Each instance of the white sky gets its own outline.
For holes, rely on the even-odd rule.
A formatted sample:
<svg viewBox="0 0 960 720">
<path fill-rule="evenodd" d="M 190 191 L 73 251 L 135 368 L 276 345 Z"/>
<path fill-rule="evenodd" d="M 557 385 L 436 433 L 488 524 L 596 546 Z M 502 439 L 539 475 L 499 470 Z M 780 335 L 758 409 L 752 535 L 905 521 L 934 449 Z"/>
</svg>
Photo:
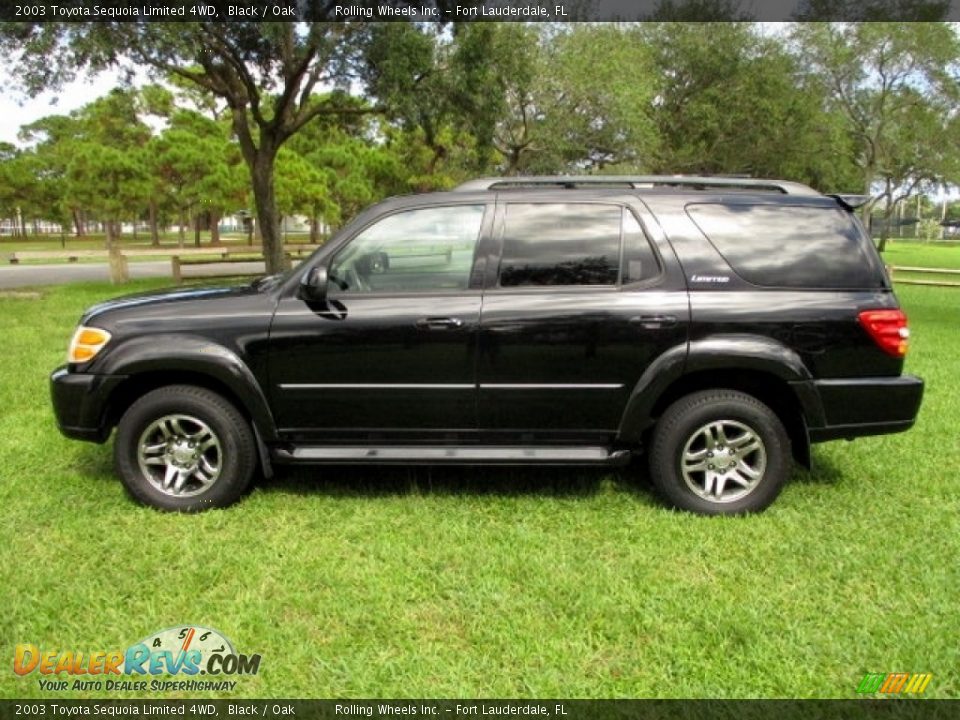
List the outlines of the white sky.
<svg viewBox="0 0 960 720">
<path fill-rule="evenodd" d="M 22 91 L 17 90 L 14 78 L 10 75 L 7 67 L 0 67 L 0 110 L 0 142 L 19 143 L 17 136 L 20 127 L 45 116 L 66 114 L 103 95 L 118 85 L 118 75 L 114 73 L 105 73 L 92 79 L 81 78 L 55 93 L 47 92 L 33 99 L 26 98 Z"/>
</svg>

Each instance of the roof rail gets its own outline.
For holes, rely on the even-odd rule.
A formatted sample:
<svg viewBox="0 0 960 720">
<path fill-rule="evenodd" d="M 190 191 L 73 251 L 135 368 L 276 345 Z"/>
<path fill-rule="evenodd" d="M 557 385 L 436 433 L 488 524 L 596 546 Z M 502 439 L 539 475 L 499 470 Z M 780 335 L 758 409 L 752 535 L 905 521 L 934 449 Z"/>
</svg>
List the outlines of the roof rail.
<svg viewBox="0 0 960 720">
<path fill-rule="evenodd" d="M 795 195 L 820 196 L 819 192 L 804 184 L 789 181 L 738 177 L 681 175 L 619 176 L 590 175 L 586 176 L 541 176 L 489 177 L 470 180 L 453 189 L 458 192 L 540 187 L 563 187 L 573 189 L 578 187 L 610 185 L 634 188 L 655 187 L 679 187 L 693 190 L 724 189 L 745 191 L 772 192 Z"/>
</svg>

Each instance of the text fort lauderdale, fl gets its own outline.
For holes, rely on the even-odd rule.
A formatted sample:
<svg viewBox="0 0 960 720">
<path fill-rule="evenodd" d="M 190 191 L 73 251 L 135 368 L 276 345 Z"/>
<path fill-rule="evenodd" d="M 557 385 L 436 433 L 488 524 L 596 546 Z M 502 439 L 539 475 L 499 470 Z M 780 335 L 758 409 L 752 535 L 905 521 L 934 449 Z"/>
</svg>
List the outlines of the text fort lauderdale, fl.
<svg viewBox="0 0 960 720">
<path fill-rule="evenodd" d="M 361 17 L 366 18 L 381 17 L 416 17 L 420 18 L 439 17 L 443 14 L 439 8 L 425 6 L 415 7 L 411 6 L 397 7 L 389 5 L 381 5 L 376 7 L 364 6 L 338 6 L 333 9 L 334 18 L 352 18 Z M 549 17 L 550 13 L 546 6 L 535 5 L 494 7 L 480 6 L 456 6 L 444 14 L 456 17 L 524 17 L 532 18 L 539 17 Z M 556 5 L 552 16 L 557 17 L 568 16 L 564 5 Z"/>
</svg>

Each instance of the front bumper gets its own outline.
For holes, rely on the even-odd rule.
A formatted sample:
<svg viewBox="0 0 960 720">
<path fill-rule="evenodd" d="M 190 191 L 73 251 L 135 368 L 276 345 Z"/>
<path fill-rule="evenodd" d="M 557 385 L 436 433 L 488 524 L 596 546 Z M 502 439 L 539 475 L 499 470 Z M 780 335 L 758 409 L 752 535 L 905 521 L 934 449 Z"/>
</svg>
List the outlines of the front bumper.
<svg viewBox="0 0 960 720">
<path fill-rule="evenodd" d="M 814 442 L 900 432 L 910 429 L 914 425 L 922 399 L 924 387 L 923 379 L 905 374 L 904 376 L 860 379 L 836 379 L 815 381 L 811 383 L 820 399 L 822 406 L 822 425 L 809 427 L 810 440 Z"/>
<path fill-rule="evenodd" d="M 106 375 L 98 375 L 70 372 L 67 366 L 61 366 L 50 375 L 50 388 L 54 411 L 59 429 L 63 435 L 70 438 L 101 443 L 107 439 L 111 430 L 106 411 L 108 398 L 115 387 L 124 380 L 126 376 Z"/>
</svg>

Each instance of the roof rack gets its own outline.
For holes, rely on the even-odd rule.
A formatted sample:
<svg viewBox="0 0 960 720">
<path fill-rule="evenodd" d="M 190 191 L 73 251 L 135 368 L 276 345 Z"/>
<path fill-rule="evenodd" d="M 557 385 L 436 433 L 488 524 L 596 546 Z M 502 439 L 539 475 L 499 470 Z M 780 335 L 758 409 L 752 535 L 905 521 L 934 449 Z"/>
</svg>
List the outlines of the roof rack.
<svg viewBox="0 0 960 720">
<path fill-rule="evenodd" d="M 544 176 L 488 177 L 468 181 L 453 189 L 458 192 L 493 190 L 507 190 L 513 188 L 560 187 L 572 189 L 588 186 L 618 186 L 632 188 L 674 187 L 695 190 L 721 189 L 737 191 L 774 192 L 793 195 L 820 196 L 819 192 L 804 184 L 788 181 L 737 177 L 677 175 L 673 176 L 603 176 L 594 175 L 590 176 Z"/>
</svg>

